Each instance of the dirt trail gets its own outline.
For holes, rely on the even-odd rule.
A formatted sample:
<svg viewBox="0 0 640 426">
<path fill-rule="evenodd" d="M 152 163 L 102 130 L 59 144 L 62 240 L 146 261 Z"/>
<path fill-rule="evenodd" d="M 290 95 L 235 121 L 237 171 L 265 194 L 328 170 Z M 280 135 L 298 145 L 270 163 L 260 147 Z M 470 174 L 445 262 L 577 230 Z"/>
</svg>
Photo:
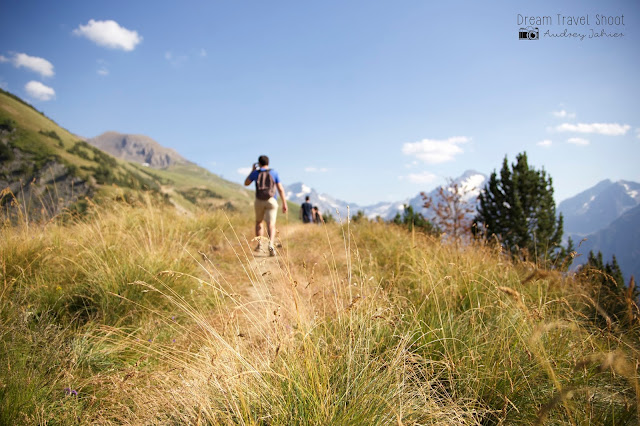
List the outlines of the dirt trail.
<svg viewBox="0 0 640 426">
<path fill-rule="evenodd" d="M 265 341 L 275 338 L 280 342 L 287 341 L 301 324 L 312 322 L 319 305 L 314 300 L 321 300 L 322 287 L 321 283 L 299 282 L 300 272 L 298 267 L 289 255 L 289 241 L 294 238 L 305 239 L 310 229 L 309 225 L 298 224 L 280 225 L 280 233 L 276 243 L 276 257 L 269 256 L 266 239 L 262 244 L 263 248 L 257 252 L 253 250 L 258 242 L 250 240 L 250 247 L 244 249 L 248 259 L 245 264 L 246 280 L 241 286 L 235 287 L 234 291 L 238 294 L 238 305 L 234 308 L 235 324 L 234 334 L 244 338 L 252 345 L 261 347 Z"/>
</svg>

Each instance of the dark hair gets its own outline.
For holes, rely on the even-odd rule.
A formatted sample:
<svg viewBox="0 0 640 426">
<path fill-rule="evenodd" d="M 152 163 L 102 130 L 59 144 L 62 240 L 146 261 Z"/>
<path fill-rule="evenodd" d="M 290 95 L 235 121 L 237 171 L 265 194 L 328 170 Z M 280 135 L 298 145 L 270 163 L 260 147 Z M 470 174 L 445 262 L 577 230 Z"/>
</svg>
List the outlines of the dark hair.
<svg viewBox="0 0 640 426">
<path fill-rule="evenodd" d="M 258 160 L 260 166 L 266 166 L 269 164 L 269 160 L 268 156 L 265 155 L 261 155 Z"/>
<path fill-rule="evenodd" d="M 306 196 L 305 199 L 307 201 L 309 201 L 310 197 L 311 196 Z"/>
<path fill-rule="evenodd" d="M 314 206 L 313 209 L 318 210 L 318 207 L 316 206 Z"/>
</svg>

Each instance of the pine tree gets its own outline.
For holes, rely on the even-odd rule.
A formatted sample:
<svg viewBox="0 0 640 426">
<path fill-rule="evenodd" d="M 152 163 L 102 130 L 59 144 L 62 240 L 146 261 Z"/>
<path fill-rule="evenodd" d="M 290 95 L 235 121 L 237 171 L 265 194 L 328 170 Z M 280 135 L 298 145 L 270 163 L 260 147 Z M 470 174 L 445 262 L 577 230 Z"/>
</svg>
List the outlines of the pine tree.
<svg viewBox="0 0 640 426">
<path fill-rule="evenodd" d="M 412 206 L 405 204 L 402 215 L 398 212 L 392 221 L 394 223 L 406 227 L 410 231 L 417 230 L 429 234 L 433 234 L 435 235 L 439 233 L 438 231 L 431 222 L 424 218 L 422 214 L 414 211 Z"/>
<path fill-rule="evenodd" d="M 624 325 L 630 325 L 637 321 L 639 311 L 637 302 L 640 293 L 635 286 L 635 280 L 631 277 L 629 285 L 625 286 L 623 275 L 615 256 L 612 256 L 611 262 L 604 263 L 602 253 L 599 251 L 597 255 L 590 251 L 586 264 L 580 267 L 579 273 L 590 280 L 594 287 L 596 301 L 608 316 Z"/>
<path fill-rule="evenodd" d="M 563 234 L 563 221 L 562 214 L 556 219 L 556 208 L 553 196 L 552 178 L 543 170 L 538 171 L 528 165 L 526 152 L 517 155 L 515 164 L 510 167 L 505 156 L 499 178 L 494 170 L 479 199 L 478 213 L 474 221 L 474 231 L 483 233 L 490 238 L 496 236 L 507 250 L 515 256 L 520 256 L 542 263 L 556 260 L 562 251 L 558 249 Z"/>
</svg>

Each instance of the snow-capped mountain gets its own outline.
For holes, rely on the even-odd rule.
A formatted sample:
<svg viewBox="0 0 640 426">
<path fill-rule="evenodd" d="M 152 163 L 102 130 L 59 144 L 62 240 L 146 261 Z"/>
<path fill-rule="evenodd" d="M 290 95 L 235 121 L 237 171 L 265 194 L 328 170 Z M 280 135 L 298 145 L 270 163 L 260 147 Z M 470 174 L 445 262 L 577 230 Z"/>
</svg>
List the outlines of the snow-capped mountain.
<svg viewBox="0 0 640 426">
<path fill-rule="evenodd" d="M 285 185 L 285 192 L 288 200 L 296 203 L 301 204 L 305 201 L 306 196 L 310 196 L 310 203 L 318 207 L 321 213 L 329 213 L 337 219 L 339 218 L 346 219 L 348 215 L 347 210 L 352 215 L 361 208 L 356 204 L 336 199 L 326 194 L 320 194 L 314 189 L 301 182 L 297 182 L 290 185 Z"/>
<path fill-rule="evenodd" d="M 640 183 L 620 180 L 614 183 L 607 179 L 584 191 L 572 197 L 561 202 L 558 207 L 558 211 L 564 215 L 564 225 L 565 233 L 581 236 L 593 233 L 608 226 L 615 220 L 640 203 Z"/>
<path fill-rule="evenodd" d="M 460 191 L 464 194 L 463 199 L 477 207 L 477 198 L 484 186 L 487 180 L 487 176 L 479 172 L 472 170 L 467 170 L 460 176 L 452 181 L 458 185 Z M 404 204 L 411 206 L 415 212 L 421 212 L 425 217 L 429 217 L 433 214 L 427 210 L 423 208 L 424 200 L 421 194 L 418 194 L 412 198 L 401 202 L 389 203 L 388 213 L 380 216 L 387 220 L 392 219 L 399 211 L 401 214 L 404 209 Z M 426 194 L 434 199 L 438 199 L 438 192 L 439 186 Z M 382 206 L 377 203 L 377 209 L 382 211 Z M 375 217 L 377 214 L 368 214 L 369 217 Z"/>
<path fill-rule="evenodd" d="M 402 213 L 404 209 L 404 205 L 411 205 L 415 211 L 421 212 L 428 217 L 428 212 L 422 208 L 424 203 L 422 196 L 418 194 L 412 198 L 394 202 L 381 202 L 371 205 L 363 206 L 336 199 L 326 194 L 320 194 L 312 188 L 302 183 L 295 183 L 284 187 L 288 198 L 287 199 L 297 203 L 303 203 L 307 194 L 310 198 L 310 202 L 314 205 L 317 205 L 321 212 L 330 212 L 335 218 L 337 210 L 341 218 L 347 218 L 347 207 L 349 207 L 349 212 L 352 216 L 359 210 L 363 210 L 366 216 L 372 219 L 379 217 L 385 220 L 390 220 L 394 218 L 397 213 Z M 481 173 L 472 170 L 468 170 L 462 175 L 454 180 L 465 194 L 465 200 L 474 202 L 486 182 L 487 176 Z M 438 191 L 437 188 L 427 194 L 433 197 L 437 196 Z"/>
</svg>

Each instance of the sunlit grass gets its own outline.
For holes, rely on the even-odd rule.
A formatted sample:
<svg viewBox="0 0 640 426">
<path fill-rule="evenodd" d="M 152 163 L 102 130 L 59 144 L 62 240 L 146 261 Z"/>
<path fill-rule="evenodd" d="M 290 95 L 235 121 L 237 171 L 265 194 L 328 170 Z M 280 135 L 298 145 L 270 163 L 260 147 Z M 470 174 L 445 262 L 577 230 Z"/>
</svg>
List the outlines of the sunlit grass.
<svg viewBox="0 0 640 426">
<path fill-rule="evenodd" d="M 456 247 L 388 225 L 365 222 L 327 226 L 303 225 L 279 216 L 278 257 L 253 252 L 252 223 L 248 217 L 215 211 L 184 215 L 146 203 L 136 206 L 92 207 L 85 219 L 28 226 L 6 226 L 1 230 L 0 367 L 0 423 L 231 424 L 475 424 L 635 424 L 638 418 L 637 341 L 633 330 L 597 327 L 587 286 L 567 274 L 535 270 L 532 265 L 512 263 L 493 248 L 478 244 Z"/>
</svg>

